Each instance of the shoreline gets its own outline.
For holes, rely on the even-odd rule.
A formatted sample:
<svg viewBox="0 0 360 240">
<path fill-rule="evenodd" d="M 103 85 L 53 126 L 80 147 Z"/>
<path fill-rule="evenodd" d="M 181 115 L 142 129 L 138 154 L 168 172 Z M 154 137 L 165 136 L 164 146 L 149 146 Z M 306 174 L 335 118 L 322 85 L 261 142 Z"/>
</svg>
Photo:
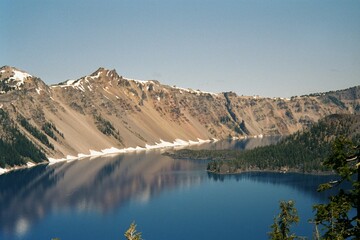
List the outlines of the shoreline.
<svg viewBox="0 0 360 240">
<path fill-rule="evenodd" d="M 288 171 L 280 170 L 265 169 L 263 170 L 259 169 L 253 170 L 243 170 L 232 172 L 218 172 L 214 171 L 206 170 L 207 172 L 212 174 L 221 176 L 230 175 L 236 175 L 246 173 L 280 173 L 284 174 L 293 173 L 303 174 L 310 175 L 326 176 L 331 175 L 335 175 L 335 173 L 334 172 L 326 171 L 305 172 L 304 172 L 300 170 L 286 170 Z"/>
<path fill-rule="evenodd" d="M 98 157 L 115 154 L 119 154 L 123 153 L 124 154 L 137 152 L 157 150 L 169 148 L 183 147 L 195 145 L 200 145 L 206 143 L 213 143 L 219 141 L 219 139 L 214 138 L 206 140 L 201 139 L 197 138 L 198 141 L 189 140 L 187 141 L 180 139 L 176 139 L 172 142 L 168 142 L 161 139 L 153 145 L 145 144 L 145 147 L 140 147 L 138 146 L 119 149 L 114 147 L 109 148 L 98 151 L 93 150 L 89 149 L 89 154 L 80 153 L 76 156 L 68 155 L 64 158 L 57 159 L 53 158 L 48 158 L 48 161 L 38 162 L 40 163 L 27 162 L 26 165 L 16 166 L 9 168 L 0 168 L 0 175 L 8 173 L 12 171 L 22 169 L 29 168 L 43 164 L 47 164 L 50 165 L 55 164 L 61 162 L 68 162 L 77 160 L 81 160 L 85 158 L 92 157 Z"/>
<path fill-rule="evenodd" d="M 97 157 L 109 155 L 113 154 L 130 153 L 145 151 L 156 150 L 177 147 L 183 148 L 183 147 L 195 145 L 200 145 L 206 143 L 214 143 L 220 140 L 215 138 L 205 140 L 197 138 L 198 141 L 189 140 L 187 141 L 177 138 L 172 142 L 168 142 L 161 139 L 153 145 L 145 144 L 145 147 L 140 147 L 138 146 L 119 149 L 114 147 L 109 148 L 98 151 L 89 149 L 89 154 L 79 153 L 75 156 L 71 155 L 67 155 L 66 157 L 57 159 L 53 158 L 48 158 L 48 161 L 38 162 L 40 163 L 27 162 L 26 165 L 16 166 L 9 168 L 0 168 L 0 175 L 16 170 L 28 168 L 43 164 L 47 164 L 52 165 L 61 162 L 68 162 L 72 161 L 79 160 L 90 157 Z M 231 140 L 241 140 L 249 138 L 262 138 L 266 135 L 260 134 L 256 135 L 237 137 L 232 137 Z"/>
</svg>

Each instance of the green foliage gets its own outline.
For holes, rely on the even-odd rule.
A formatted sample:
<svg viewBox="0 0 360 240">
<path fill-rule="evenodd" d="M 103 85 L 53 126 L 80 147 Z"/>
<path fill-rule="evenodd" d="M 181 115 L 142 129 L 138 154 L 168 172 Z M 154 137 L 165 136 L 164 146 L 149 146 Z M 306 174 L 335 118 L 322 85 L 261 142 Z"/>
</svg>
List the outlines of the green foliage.
<svg viewBox="0 0 360 240">
<path fill-rule="evenodd" d="M 245 122 L 246 121 L 242 120 L 239 126 L 243 133 L 247 134 L 248 136 L 250 133 L 245 124 Z"/>
<path fill-rule="evenodd" d="M 14 123 L 10 118 L 7 112 L 0 108 L 0 123 L 2 131 L 2 136 L 0 140 L 0 167 L 4 168 L 4 167 L 8 166 L 23 165 L 30 159 L 35 162 L 41 162 L 47 159 L 44 153 L 39 149 L 17 129 Z"/>
<path fill-rule="evenodd" d="M 23 116 L 19 115 L 18 118 L 18 120 L 21 126 L 25 128 L 28 132 L 36 138 L 42 143 L 48 147 L 54 150 L 54 146 L 50 143 L 46 135 L 44 134 L 39 130 L 35 127 L 30 124 Z"/>
<path fill-rule="evenodd" d="M 50 123 L 45 123 L 42 127 L 42 129 L 45 133 L 56 141 L 57 141 L 57 138 L 54 132 L 53 131 Z"/>
<path fill-rule="evenodd" d="M 99 116 L 95 116 L 96 124 L 97 127 L 103 134 L 108 135 L 108 136 L 112 134 L 115 129 L 111 123 L 112 122 L 110 122 L 102 117 L 103 116 L 97 115 Z"/>
<path fill-rule="evenodd" d="M 323 159 L 331 153 L 331 144 L 335 137 L 341 135 L 352 137 L 354 141 L 359 142 L 359 127 L 360 117 L 353 115 L 332 115 L 322 120 L 307 130 L 302 132 L 297 132 L 285 138 L 275 145 L 260 147 L 247 151 L 225 150 L 191 150 L 174 152 L 173 157 L 178 158 L 184 158 L 207 159 L 212 160 L 207 167 L 208 171 L 219 173 L 228 173 L 226 172 L 221 172 L 221 169 L 229 170 L 230 172 L 253 171 L 263 170 L 278 171 L 315 172 L 319 172 L 333 170 L 330 166 L 322 163 Z"/>
<path fill-rule="evenodd" d="M 360 110 L 360 104 L 356 104 L 356 106 L 354 108 L 356 112 L 359 112 Z"/>
<path fill-rule="evenodd" d="M 340 100 L 336 97 L 331 95 L 328 96 L 328 97 L 330 101 L 334 102 L 333 103 L 341 108 L 346 108 L 345 104 Z"/>
<path fill-rule="evenodd" d="M 8 84 L 6 80 L 10 79 L 8 78 L 6 79 L 3 80 L 5 81 L 0 81 L 0 91 L 8 92 L 12 90 L 16 89 L 16 86 L 15 86 Z"/>
<path fill-rule="evenodd" d="M 360 172 L 359 168 L 360 154 L 360 146 L 355 144 L 351 141 L 343 137 L 335 139 L 330 156 L 324 161 L 324 165 L 331 167 L 340 177 L 340 180 L 327 183 L 320 185 L 319 191 L 323 191 L 338 186 L 344 186 L 341 184 L 348 183 L 351 188 L 340 188 L 337 194 L 329 198 L 329 203 L 325 204 L 319 204 L 314 206 L 316 213 L 314 222 L 323 226 L 324 234 L 324 239 L 360 239 Z M 351 214 L 353 210 L 355 210 L 355 214 Z"/>
<path fill-rule="evenodd" d="M 141 232 L 137 232 L 136 227 L 138 226 L 134 223 L 136 222 L 132 222 L 128 230 L 126 231 L 124 235 L 126 238 L 126 240 L 142 240 Z"/>
<path fill-rule="evenodd" d="M 115 129 L 115 128 L 110 121 L 107 120 L 100 115 L 94 115 L 96 127 L 97 127 L 99 131 L 108 136 L 112 136 L 116 139 L 121 143 L 122 143 L 122 140 L 119 131 Z"/>
<path fill-rule="evenodd" d="M 295 207 L 295 202 L 291 200 L 289 201 L 281 201 L 280 204 L 280 213 L 274 218 L 274 222 L 271 226 L 272 230 L 269 234 L 270 239 L 275 240 L 291 240 L 296 238 L 295 234 L 291 234 L 290 229 L 292 224 L 294 223 L 298 223 L 299 222 L 299 218 L 297 213 L 297 209 Z"/>
<path fill-rule="evenodd" d="M 231 121 L 230 117 L 226 115 L 225 116 L 221 116 L 219 119 L 220 123 L 225 124 L 226 124 L 230 121 Z"/>
<path fill-rule="evenodd" d="M 53 123 L 46 122 L 42 127 L 42 129 L 45 133 L 56 141 L 59 139 L 56 136 L 55 132 L 61 136 L 63 139 L 64 137 L 64 136 L 56 127 Z"/>
</svg>

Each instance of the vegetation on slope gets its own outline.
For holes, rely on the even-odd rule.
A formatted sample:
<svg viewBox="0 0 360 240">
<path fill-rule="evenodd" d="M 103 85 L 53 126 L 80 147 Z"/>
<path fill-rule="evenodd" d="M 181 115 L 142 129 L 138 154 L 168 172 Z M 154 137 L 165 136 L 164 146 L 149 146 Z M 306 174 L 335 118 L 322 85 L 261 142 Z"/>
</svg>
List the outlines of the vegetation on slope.
<svg viewBox="0 0 360 240">
<path fill-rule="evenodd" d="M 29 160 L 36 162 L 41 162 L 47 159 L 44 153 L 39 149 L 18 130 L 14 123 L 9 117 L 8 113 L 1 109 L 0 110 L 0 167 L 3 168 L 7 166 L 24 165 Z"/>
<path fill-rule="evenodd" d="M 244 171 L 289 171 L 304 172 L 308 173 L 313 172 L 321 172 L 329 169 L 320 162 L 330 153 L 332 141 L 338 136 L 344 136 L 353 139 L 355 143 L 359 142 L 360 132 L 360 116 L 354 115 L 330 115 L 308 129 L 302 132 L 297 132 L 283 139 L 278 144 L 263 147 L 259 147 L 252 150 L 243 151 L 233 150 L 179 150 L 170 156 L 177 158 L 205 159 L 212 160 L 208 165 L 207 170 L 216 173 L 236 173 Z"/>
<path fill-rule="evenodd" d="M 115 129 L 115 128 L 110 121 L 107 120 L 100 115 L 94 115 L 96 126 L 97 127 L 99 131 L 108 136 L 112 136 L 116 139 L 122 144 L 122 139 L 118 130 Z"/>
<path fill-rule="evenodd" d="M 42 129 L 45 133 L 56 141 L 58 141 L 58 139 L 55 133 L 59 134 L 63 139 L 64 137 L 63 133 L 60 132 L 53 123 L 48 122 L 44 122 L 46 123 L 42 126 Z"/>
<path fill-rule="evenodd" d="M 28 122 L 23 116 L 19 115 L 18 118 L 18 120 L 22 127 L 23 127 L 32 135 L 36 138 L 42 143 L 48 147 L 52 149 L 54 149 L 54 147 L 49 141 L 49 140 L 45 134 L 44 134 L 39 130 Z"/>
</svg>

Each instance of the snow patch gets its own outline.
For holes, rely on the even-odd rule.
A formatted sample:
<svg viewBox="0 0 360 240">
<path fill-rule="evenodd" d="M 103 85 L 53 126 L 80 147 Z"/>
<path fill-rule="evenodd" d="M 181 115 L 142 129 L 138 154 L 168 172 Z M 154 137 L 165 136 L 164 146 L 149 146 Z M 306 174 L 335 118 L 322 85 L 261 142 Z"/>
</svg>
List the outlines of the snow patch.
<svg viewBox="0 0 360 240">
<path fill-rule="evenodd" d="M 78 89 L 82 91 L 83 92 L 85 92 L 85 90 L 83 86 L 82 85 L 78 85 L 77 88 Z"/>
<path fill-rule="evenodd" d="M 68 80 L 67 82 L 66 80 L 66 85 L 70 86 L 71 85 L 77 80 Z"/>
<path fill-rule="evenodd" d="M 3 168 L 0 168 L 0 175 L 4 174 L 4 173 L 8 172 L 8 170 Z"/>
<path fill-rule="evenodd" d="M 205 140 L 198 138 L 197 138 L 199 143 L 202 144 L 203 143 L 207 143 L 211 142 L 210 138 L 209 140 Z"/>
<path fill-rule="evenodd" d="M 31 77 L 31 75 L 27 73 L 16 70 L 13 70 L 14 75 L 11 78 L 15 80 L 17 80 L 23 83 L 26 78 Z"/>
<path fill-rule="evenodd" d="M 174 144 L 174 146 L 185 146 L 190 144 L 190 143 L 181 139 L 175 139 Z"/>
<path fill-rule="evenodd" d="M 69 87 L 74 87 L 74 82 L 78 81 L 76 80 L 67 80 L 66 82 L 55 85 L 49 86 L 52 88 L 60 87 L 62 88 L 66 87 L 64 88 Z"/>
<path fill-rule="evenodd" d="M 92 79 L 97 78 L 99 78 L 101 73 L 101 71 L 100 71 L 96 74 L 98 75 L 92 76 L 87 76 Z"/>
<path fill-rule="evenodd" d="M 78 159 L 87 157 L 90 156 L 85 154 L 79 153 L 77 157 L 78 157 Z"/>
<path fill-rule="evenodd" d="M 112 148 L 105 149 L 101 151 L 103 154 L 107 154 L 120 153 L 121 151 L 122 150 L 114 147 L 110 147 Z"/>
<path fill-rule="evenodd" d="M 27 162 L 27 164 L 25 164 L 29 167 L 32 167 L 36 165 L 37 164 L 35 164 L 32 162 Z"/>
<path fill-rule="evenodd" d="M 182 94 L 183 94 L 183 91 L 190 93 L 199 95 L 204 94 L 209 94 L 214 96 L 218 96 L 218 94 L 211 92 L 202 91 L 198 90 L 194 90 L 189 88 L 185 89 L 187 88 L 176 87 L 174 86 L 171 88 L 179 90 L 179 93 Z"/>
<path fill-rule="evenodd" d="M 90 152 L 90 156 L 98 156 L 103 155 L 103 153 L 98 151 L 93 150 L 89 150 Z"/>
<path fill-rule="evenodd" d="M 76 157 L 71 155 L 67 155 L 66 158 L 68 160 L 74 160 L 78 158 Z"/>
<path fill-rule="evenodd" d="M 52 165 L 59 162 L 67 161 L 67 159 L 65 158 L 56 159 L 54 158 L 48 158 L 49 164 L 50 165 Z"/>
<path fill-rule="evenodd" d="M 111 95 L 115 95 L 113 93 L 108 90 L 108 87 L 104 87 L 106 88 L 104 88 L 102 89 Z M 105 96 L 105 95 L 104 94 L 104 96 Z"/>
<path fill-rule="evenodd" d="M 39 88 L 36 88 L 36 93 L 37 91 L 38 95 L 40 95 L 40 91 L 43 89 Z"/>
<path fill-rule="evenodd" d="M 16 89 L 16 90 L 20 90 L 20 87 L 24 84 L 25 80 L 29 77 L 31 77 L 31 75 L 27 73 L 16 70 L 13 70 L 12 72 L 12 76 L 7 79 L 4 80 L 4 83 L 9 84 L 10 84 L 10 87 Z M 3 92 L 0 93 L 1 95 Z M 2 71 L 4 71 L 3 69 Z"/>
<path fill-rule="evenodd" d="M 107 155 L 112 154 L 127 153 L 143 151 L 154 150 L 168 148 L 177 147 L 181 147 L 200 144 L 207 143 L 217 140 L 218 139 L 210 140 L 203 140 L 199 138 L 198 137 L 198 141 L 194 141 L 190 140 L 186 141 L 181 139 L 176 139 L 172 142 L 168 142 L 161 139 L 153 145 L 146 144 L 145 147 L 136 146 L 135 148 L 131 147 L 120 149 L 113 147 L 101 150 L 102 151 L 89 150 L 89 154 L 78 153 L 77 157 L 68 155 L 66 158 L 56 159 L 52 158 L 48 158 L 49 162 L 49 165 L 60 162 L 65 161 L 71 161 L 89 157 L 95 157 Z"/>
<path fill-rule="evenodd" d="M 133 81 L 138 83 L 143 84 L 149 83 L 149 81 L 140 80 L 128 78 L 122 78 L 129 81 Z"/>
</svg>

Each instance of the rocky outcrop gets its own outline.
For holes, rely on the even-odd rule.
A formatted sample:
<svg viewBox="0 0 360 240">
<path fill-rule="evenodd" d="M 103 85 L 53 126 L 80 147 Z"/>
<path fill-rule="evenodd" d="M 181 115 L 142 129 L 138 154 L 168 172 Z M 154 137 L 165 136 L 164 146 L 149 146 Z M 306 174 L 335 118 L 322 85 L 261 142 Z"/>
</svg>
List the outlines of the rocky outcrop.
<svg viewBox="0 0 360 240">
<path fill-rule="evenodd" d="M 18 130 L 22 133 L 42 151 L 49 157 L 60 158 L 69 155 L 76 156 L 80 153 L 89 154 L 90 150 L 97 151 L 113 147 L 120 148 L 152 145 L 164 141 L 172 142 L 176 139 L 196 141 L 203 139 L 238 137 L 246 135 L 286 135 L 308 126 L 325 116 L 334 113 L 345 113 L 358 114 L 360 110 L 360 86 L 339 91 L 296 97 L 290 99 L 253 97 L 239 96 L 234 93 L 215 94 L 163 85 L 155 80 L 143 81 L 128 79 L 119 75 L 115 70 L 109 70 L 101 68 L 89 75 L 76 80 L 69 80 L 56 85 L 48 86 L 40 79 L 17 69 L 7 66 L 0 69 L 0 107 L 11 118 Z M 47 137 L 50 144 L 46 144 L 42 141 L 21 123 L 20 119 L 24 119 L 34 128 Z"/>
</svg>

